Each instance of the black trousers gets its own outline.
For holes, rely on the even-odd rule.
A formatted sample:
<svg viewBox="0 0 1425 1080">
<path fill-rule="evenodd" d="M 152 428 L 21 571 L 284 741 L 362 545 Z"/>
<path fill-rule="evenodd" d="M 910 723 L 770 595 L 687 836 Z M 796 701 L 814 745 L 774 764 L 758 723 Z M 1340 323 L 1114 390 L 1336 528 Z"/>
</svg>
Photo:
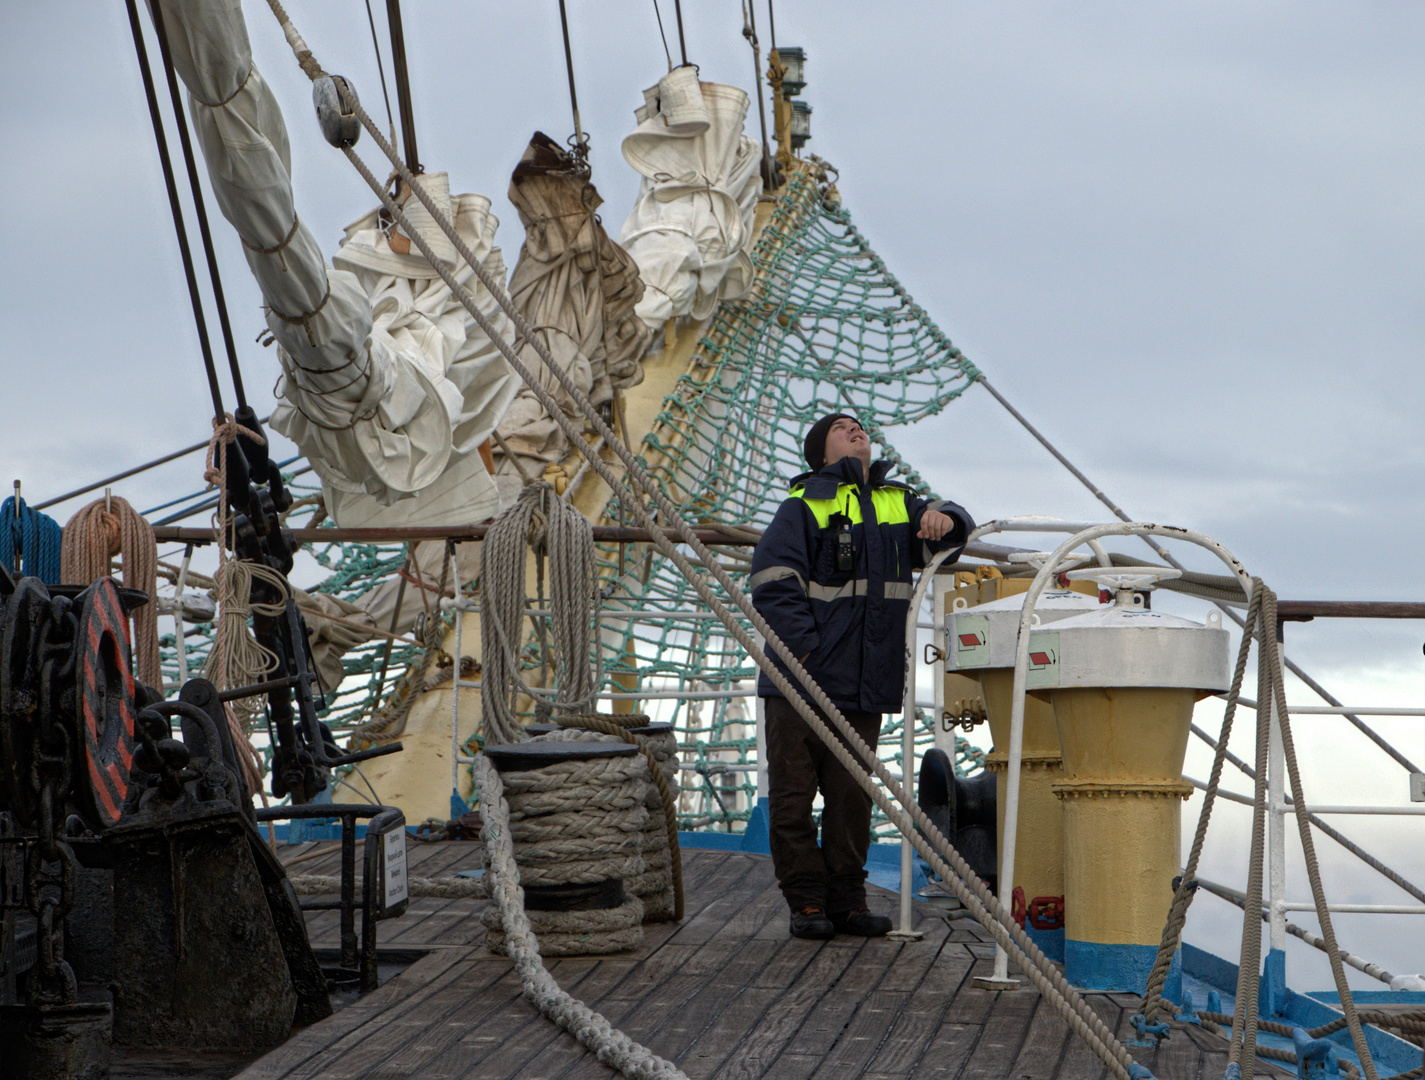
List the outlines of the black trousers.
<svg viewBox="0 0 1425 1080">
<path fill-rule="evenodd" d="M 792 911 L 814 904 L 837 916 L 866 905 L 864 868 L 870 842 L 871 799 L 818 736 L 784 698 L 764 698 L 769 778 L 770 848 L 779 885 Z M 854 730 L 874 749 L 878 739 L 882 717 L 876 713 L 842 711 Z M 813 801 L 819 790 L 823 797 L 820 845 L 813 817 Z M 839 740 L 845 741 L 827 720 Z"/>
</svg>

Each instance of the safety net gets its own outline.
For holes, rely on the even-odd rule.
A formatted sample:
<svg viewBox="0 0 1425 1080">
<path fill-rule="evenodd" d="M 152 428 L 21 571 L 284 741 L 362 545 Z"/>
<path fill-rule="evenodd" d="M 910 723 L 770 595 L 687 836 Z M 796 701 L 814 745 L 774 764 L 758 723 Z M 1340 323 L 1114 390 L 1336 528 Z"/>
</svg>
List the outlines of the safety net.
<svg viewBox="0 0 1425 1080">
<path fill-rule="evenodd" d="M 799 163 L 779 195 L 753 251 L 756 281 L 747 298 L 722 304 L 641 447 L 641 457 L 658 484 L 689 521 L 728 532 L 764 528 L 787 493 L 789 479 L 803 470 L 801 436 L 816 418 L 832 410 L 855 414 L 883 456 L 898 466 L 893 476 L 929 497 L 929 484 L 897 454 L 888 433 L 934 416 L 966 390 L 978 372 L 892 275 L 852 222 L 824 165 Z M 683 751 L 681 826 L 740 832 L 750 815 L 756 798 L 755 666 L 676 570 L 646 542 L 600 545 L 604 690 L 638 695 L 615 704 L 673 724 Z M 343 658 L 347 676 L 323 718 L 338 737 L 391 706 L 391 692 L 406 693 L 420 676 L 422 649 L 378 640 L 354 649 Z M 353 600 L 402 567 L 405 546 L 332 543 L 306 546 L 327 577 L 311 590 Z M 713 550 L 740 583 L 746 580 L 751 547 L 713 544 Z M 898 769 L 901 755 L 900 716 L 890 716 L 881 735 L 881 756 Z M 210 642 L 210 627 L 196 627 L 185 640 L 189 673 L 197 671 Z M 983 752 L 956 738 L 956 772 L 982 767 Z M 917 708 L 915 740 L 920 753 L 932 743 L 934 716 Z M 628 524 L 632 517 L 615 497 L 599 523 Z M 165 637 L 166 678 L 178 679 L 176 641 Z M 538 649 L 526 648 L 519 659 L 527 670 L 542 667 Z M 876 832 L 884 839 L 893 832 L 877 811 Z M 424 637 L 433 641 L 442 620 L 432 620 Z"/>
</svg>

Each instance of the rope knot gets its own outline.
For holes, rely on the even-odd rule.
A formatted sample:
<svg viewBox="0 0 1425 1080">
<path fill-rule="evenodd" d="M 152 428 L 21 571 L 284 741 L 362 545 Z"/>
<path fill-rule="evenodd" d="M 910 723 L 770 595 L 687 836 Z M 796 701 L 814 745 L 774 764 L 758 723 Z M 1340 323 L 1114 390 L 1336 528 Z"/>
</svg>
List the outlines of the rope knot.
<svg viewBox="0 0 1425 1080">
<path fill-rule="evenodd" d="M 265 445 L 266 440 L 260 435 L 236 421 L 231 413 L 225 413 L 222 419 L 213 418 L 213 433 L 210 439 L 205 457 L 204 480 L 209 486 L 214 488 L 222 486 L 225 480 L 225 465 L 226 447 L 234 442 L 240 434 L 258 445 Z"/>
<path fill-rule="evenodd" d="M 97 513 L 98 527 L 102 532 L 100 539 L 109 558 L 113 558 L 119 555 L 122 549 L 122 524 L 117 514 L 100 509 Z"/>
</svg>

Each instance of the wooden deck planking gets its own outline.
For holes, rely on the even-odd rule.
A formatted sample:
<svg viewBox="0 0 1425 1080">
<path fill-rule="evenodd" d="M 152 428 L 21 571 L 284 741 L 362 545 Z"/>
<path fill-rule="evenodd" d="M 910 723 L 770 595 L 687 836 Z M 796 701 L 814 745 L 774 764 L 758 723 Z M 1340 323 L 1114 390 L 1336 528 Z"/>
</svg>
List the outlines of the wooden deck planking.
<svg viewBox="0 0 1425 1080">
<path fill-rule="evenodd" d="M 973 959 L 956 943 L 942 942 L 937 950 L 930 948 L 926 942 L 906 946 L 907 951 L 933 952 L 932 962 L 913 985 L 900 974 L 903 970 L 900 964 L 893 965 L 880 985 L 910 989 L 909 999 L 895 1019 L 868 1068 L 868 1075 L 885 1076 L 910 1076 L 941 1024 L 950 1002 L 972 967 Z"/>
<path fill-rule="evenodd" d="M 1011 1074 L 1018 1080 L 1054 1080 L 1071 1034 L 1067 1024 L 1049 1004 L 1041 998 L 1038 1002 L 1019 1054 L 1014 1061 Z"/>
<path fill-rule="evenodd" d="M 827 986 L 834 985 L 855 957 L 848 950 L 819 949 L 812 943 L 791 939 L 788 948 L 782 951 L 805 961 L 799 971 L 802 976 L 784 986 L 768 986 L 775 994 L 759 1025 L 746 1036 L 739 1054 L 727 1063 L 721 1074 L 723 1080 L 748 1080 L 765 1075 L 783 1076 L 784 1058 L 809 1059 L 808 1076 L 821 1056 L 788 1054 L 785 1049 L 812 1009 L 819 1004 Z M 799 1066 L 789 1063 L 785 1067 L 795 1073 Z"/>
<path fill-rule="evenodd" d="M 685 851 L 686 914 L 682 923 L 648 924 L 640 947 L 613 957 L 552 959 L 546 963 L 559 984 L 649 1049 L 676 1062 L 694 1080 L 963 1080 L 1004 1077 L 1020 1080 L 1093 1080 L 1108 1075 L 1100 1062 L 1029 985 L 1000 995 L 974 989 L 970 976 L 991 971 L 993 946 L 986 931 L 967 917 L 948 920 L 938 910 L 917 904 L 915 924 L 926 936 L 914 942 L 839 937 L 828 942 L 803 942 L 787 935 L 785 907 L 766 858 L 737 852 Z M 406 917 L 380 925 L 381 948 L 427 951 L 428 955 L 374 993 L 293 1038 L 242 1072 L 240 1080 L 395 1080 L 413 1076 L 443 1080 L 600 1080 L 617 1075 L 524 1000 L 509 960 L 485 952 L 479 914 L 486 901 L 415 898 Z M 1220 1074 L 1227 1040 L 1174 1023 L 1172 1039 L 1158 1049 L 1133 1052 L 1163 1080 L 1203 1080 Z M 433 877 L 479 866 L 480 848 L 466 841 L 411 845 L 410 876 Z M 339 870 L 339 843 L 295 848 L 286 858 L 295 873 L 330 874 Z M 1121 995 L 1090 995 L 1087 999 L 1122 1039 L 1138 999 Z M 336 944 L 338 912 L 313 912 L 308 920 L 315 945 Z M 879 893 L 871 906 L 893 911 L 895 898 Z"/>
<path fill-rule="evenodd" d="M 1022 1048 L 1037 1006 L 1041 1000 L 1037 994 L 1023 990 L 996 993 L 988 1016 L 981 1026 L 981 1034 L 965 1067 L 968 1076 L 998 1077 L 1010 1075 L 1011 1069 Z"/>
</svg>

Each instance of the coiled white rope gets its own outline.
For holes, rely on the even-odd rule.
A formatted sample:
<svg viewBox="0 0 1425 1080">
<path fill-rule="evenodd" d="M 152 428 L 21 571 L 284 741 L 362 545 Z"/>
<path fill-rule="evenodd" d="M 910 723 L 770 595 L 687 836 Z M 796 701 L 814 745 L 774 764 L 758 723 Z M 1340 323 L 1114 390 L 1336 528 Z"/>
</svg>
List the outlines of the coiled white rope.
<svg viewBox="0 0 1425 1080">
<path fill-rule="evenodd" d="M 591 620 L 592 593 L 596 575 L 595 552 L 590 523 L 577 509 L 559 498 L 553 486 L 540 480 L 522 489 L 513 507 L 501 514 L 488 531 L 481 548 L 481 586 L 482 705 L 486 744 L 513 743 L 524 738 L 522 725 L 512 706 L 511 684 L 528 693 L 529 689 L 519 675 L 518 654 L 524 640 L 523 625 L 526 604 L 525 579 L 527 550 L 546 558 L 550 571 L 550 604 L 560 697 L 552 706 L 579 711 L 591 704 L 601 675 L 590 670 L 588 659 L 598 639 L 597 610 Z"/>
<path fill-rule="evenodd" d="M 547 1017 L 570 1032 L 603 1063 L 636 1080 L 688 1080 L 672 1063 L 658 1056 L 613 1027 L 608 1020 L 561 989 L 542 965 L 538 944 L 530 928 L 514 858 L 507 802 L 504 798 L 501 778 L 484 754 L 477 755 L 473 768 L 480 796 L 479 809 L 482 821 L 482 834 L 490 854 L 489 893 L 498 908 L 504 930 L 504 949 L 515 964 L 525 996 Z"/>
</svg>

